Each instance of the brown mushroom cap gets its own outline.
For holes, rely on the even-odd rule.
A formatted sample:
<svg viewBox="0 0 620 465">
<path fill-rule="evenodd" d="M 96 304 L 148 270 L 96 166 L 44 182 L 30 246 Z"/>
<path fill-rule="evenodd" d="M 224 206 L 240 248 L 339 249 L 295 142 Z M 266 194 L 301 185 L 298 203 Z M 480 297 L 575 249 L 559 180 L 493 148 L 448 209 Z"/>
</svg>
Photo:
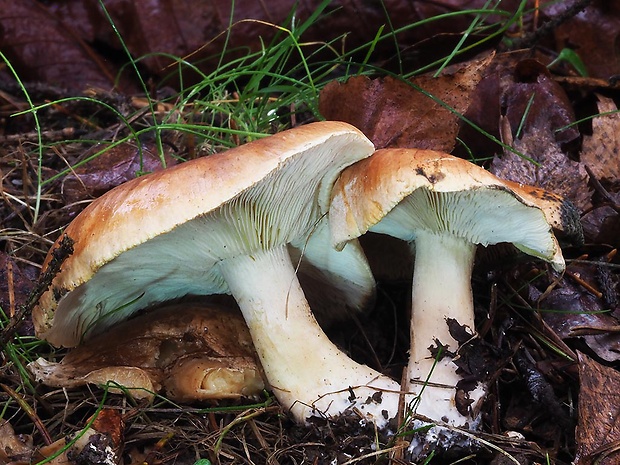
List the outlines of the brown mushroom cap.
<svg viewBox="0 0 620 465">
<path fill-rule="evenodd" d="M 383 149 L 343 171 L 333 191 L 333 198 L 330 210 L 330 226 L 334 244 L 341 246 L 369 230 L 390 234 L 407 241 L 415 240 L 414 228 L 397 228 L 387 233 L 391 211 L 401 202 L 434 205 L 429 211 L 444 211 L 444 205 L 451 204 L 455 211 L 440 219 L 432 213 L 422 213 L 417 221 L 426 229 L 450 230 L 458 236 L 470 238 L 472 242 L 487 245 L 502 242 L 511 242 L 522 251 L 549 261 L 558 269 L 565 267 L 561 251 L 545 219 L 549 219 L 562 229 L 575 229 L 575 215 L 567 215 L 567 203 L 556 196 L 540 197 L 542 191 L 502 180 L 480 167 L 457 157 L 431 150 L 409 149 Z M 517 208 L 523 215 L 517 217 L 511 207 Z M 364 197 L 372 201 L 361 201 Z M 529 216 L 533 222 L 525 221 Z"/>
<path fill-rule="evenodd" d="M 150 397 L 163 389 L 164 394 L 176 401 L 215 399 L 257 395 L 264 387 L 249 331 L 239 310 L 202 302 L 187 302 L 158 308 L 116 325 L 106 332 L 69 351 L 60 363 L 48 362 L 42 359 L 32 362 L 28 367 L 38 381 L 54 387 L 74 387 L 88 383 L 104 385 L 110 381 L 130 390 L 135 398 Z"/>
<path fill-rule="evenodd" d="M 56 345 L 75 346 L 81 339 L 128 317 L 131 313 L 156 303 L 190 294 L 227 293 L 227 286 L 222 278 L 209 271 L 209 267 L 228 252 L 226 248 L 250 249 L 254 247 L 268 247 L 271 242 L 290 242 L 307 233 L 306 220 L 327 209 L 331 187 L 335 179 L 319 178 L 302 170 L 313 170 L 312 161 L 327 156 L 320 154 L 338 147 L 347 147 L 347 154 L 370 154 L 373 146 L 357 129 L 343 122 L 319 122 L 296 128 L 220 153 L 188 162 L 132 180 L 110 191 L 89 205 L 63 232 L 74 241 L 74 253 L 68 257 L 33 311 L 33 321 L 38 335 Z M 271 201 L 271 212 L 263 205 L 256 208 L 255 215 L 276 220 L 280 224 L 258 231 L 230 216 L 228 229 L 205 226 L 212 215 L 234 215 L 234 203 L 244 203 L 244 193 L 262 185 L 278 171 L 289 166 L 297 170 L 288 177 L 317 184 L 318 198 L 294 208 L 290 190 L 264 187 L 261 195 Z M 228 244 L 203 246 L 199 244 L 198 235 L 215 237 L 246 233 L 259 235 L 246 239 L 231 239 Z M 338 162 L 344 167 L 361 157 L 348 155 Z M 43 270 L 48 266 L 57 242 L 48 255 Z M 231 206 L 223 213 L 215 213 L 223 205 Z M 340 170 L 332 169 L 329 176 L 335 177 Z M 210 263 L 203 256 L 211 254 Z M 312 156 L 304 157 L 305 152 L 312 152 Z M 285 176 L 279 183 L 289 182 Z"/>
</svg>

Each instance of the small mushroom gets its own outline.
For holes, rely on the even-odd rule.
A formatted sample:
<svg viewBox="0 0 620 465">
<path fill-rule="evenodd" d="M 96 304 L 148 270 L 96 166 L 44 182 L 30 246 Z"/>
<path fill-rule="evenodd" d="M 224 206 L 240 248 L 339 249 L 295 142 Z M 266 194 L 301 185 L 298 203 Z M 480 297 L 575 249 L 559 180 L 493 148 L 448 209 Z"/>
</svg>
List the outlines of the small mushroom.
<svg viewBox="0 0 620 465">
<path fill-rule="evenodd" d="M 73 349 L 58 363 L 40 358 L 27 366 L 36 380 L 50 386 L 59 387 L 74 387 L 88 383 L 102 385 L 112 382 L 111 390 L 115 391 L 115 384 L 129 390 L 135 398 L 148 398 L 161 391 L 172 400 L 179 401 L 249 397 L 257 395 L 264 389 L 261 371 L 256 361 L 252 340 L 244 320 L 238 310 L 204 302 L 189 302 L 160 307 L 118 324 Z"/>
<path fill-rule="evenodd" d="M 399 383 L 351 360 L 326 337 L 310 310 L 286 246 L 290 244 L 302 252 L 316 230 L 321 234 L 330 200 L 332 186 L 342 169 L 374 152 L 372 144 L 360 131 L 343 122 L 319 122 L 289 130 L 221 153 L 187 162 L 128 182 L 112 190 L 93 202 L 68 226 L 64 234 L 74 241 L 74 252 L 65 262 L 32 314 L 37 334 L 54 345 L 73 346 L 152 304 L 191 295 L 230 293 L 236 300 L 247 323 L 267 379 L 277 398 L 301 422 L 312 416 L 333 416 L 353 411 L 383 427 L 397 412 Z M 340 254 L 348 260 L 359 260 L 362 255 L 346 247 Z M 44 267 L 54 254 L 52 248 Z"/>
<path fill-rule="evenodd" d="M 410 243 L 415 254 L 412 290 L 411 345 L 404 389 L 408 394 L 409 403 L 416 406 L 416 413 L 437 422 L 475 429 L 479 419 L 479 407 L 485 393 L 485 386 L 479 384 L 457 399 L 456 386 L 462 379 L 451 356 L 437 356 L 438 349 L 442 348 L 458 356 L 459 343 L 450 331 L 448 319 L 468 328 L 472 338 L 475 333 L 471 277 L 476 246 L 507 242 L 529 255 L 548 261 L 558 273 L 566 266 L 550 222 L 567 231 L 579 230 L 579 222 L 574 210 L 567 203 L 552 195 L 544 196 L 543 191 L 503 181 L 480 167 L 459 158 L 435 151 L 410 149 L 385 149 L 343 171 L 334 188 L 329 218 L 334 244 L 340 246 L 368 231 L 393 236 Z"/>
</svg>

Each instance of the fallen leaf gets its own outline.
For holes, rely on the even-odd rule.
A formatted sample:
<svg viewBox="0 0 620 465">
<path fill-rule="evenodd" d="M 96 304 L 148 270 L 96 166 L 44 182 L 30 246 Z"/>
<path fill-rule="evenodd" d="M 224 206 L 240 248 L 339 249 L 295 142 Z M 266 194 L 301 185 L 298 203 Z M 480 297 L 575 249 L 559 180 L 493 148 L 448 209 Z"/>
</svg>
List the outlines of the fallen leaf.
<svg viewBox="0 0 620 465">
<path fill-rule="evenodd" d="M 467 63 L 456 71 L 436 77 L 425 75 L 413 78 L 409 82 L 388 76 L 382 78 L 370 79 L 364 76 L 353 77 L 344 83 L 333 81 L 322 90 L 319 97 L 319 110 L 326 119 L 345 121 L 359 128 L 375 145 L 377 149 L 391 147 L 431 149 L 449 152 L 454 148 L 459 128 L 459 115 L 465 113 L 470 103 L 473 92 L 482 76 L 482 72 L 492 59 L 492 54 L 484 58 Z"/>
<path fill-rule="evenodd" d="M 583 139 L 583 145 L 580 160 L 583 164 L 587 165 L 597 179 L 607 185 L 611 185 L 611 190 L 616 191 L 620 188 L 620 112 L 612 99 L 596 93 L 598 113 L 616 112 L 595 117 L 592 121 L 592 136 L 586 135 Z"/>
<path fill-rule="evenodd" d="M 620 229 L 620 216 L 618 210 L 606 204 L 594 208 L 586 213 L 581 219 L 583 227 L 584 236 L 587 242 L 598 244 L 608 244 L 616 248 L 620 247 L 620 236 L 617 234 Z"/>
<path fill-rule="evenodd" d="M 619 327 L 620 322 L 607 311 L 605 302 L 590 293 L 577 284 L 569 282 L 565 279 L 562 286 L 554 289 L 540 302 L 541 313 L 545 322 L 563 339 L 580 339 L 595 353 L 604 360 L 612 362 L 620 360 L 620 332 L 608 331 L 609 328 Z M 595 272 L 584 268 L 580 274 L 585 277 L 593 276 Z M 579 273 L 572 264 L 571 272 Z"/>
<path fill-rule="evenodd" d="M 0 463 L 5 464 L 26 464 L 31 462 L 34 450 L 32 437 L 29 435 L 17 435 L 9 422 L 5 420 L 0 420 Z"/>
<path fill-rule="evenodd" d="M 575 127 L 564 128 L 575 121 L 573 106 L 565 91 L 553 78 L 545 66 L 537 60 L 528 58 L 518 61 L 510 70 L 510 75 L 504 74 L 503 91 L 501 97 L 501 104 L 504 109 L 504 115 L 508 120 L 512 129 L 514 138 L 519 138 L 517 132 L 520 128 L 522 135 L 532 130 L 548 130 L 557 144 L 565 144 L 573 141 L 579 137 L 579 133 Z"/>
<path fill-rule="evenodd" d="M 70 205 L 81 201 L 96 198 L 113 188 L 136 177 L 141 173 L 163 170 L 164 164 L 158 153 L 157 145 L 152 141 L 142 143 L 141 152 L 134 143 L 125 143 L 105 151 L 87 163 L 77 168 L 63 179 L 61 190 L 65 204 Z M 164 160 L 167 167 L 178 163 L 171 155 L 170 145 L 165 144 Z M 88 158 L 103 148 L 99 146 L 95 146 L 85 154 L 83 158 Z"/>
<path fill-rule="evenodd" d="M 0 0 L 0 48 L 24 81 L 39 81 L 80 92 L 84 91 L 87 87 L 99 87 L 111 90 L 114 86 L 115 71 L 91 47 L 74 35 L 68 24 L 49 13 L 41 3 L 33 0 L 25 0 L 17 2 L 9 0 Z"/>
<path fill-rule="evenodd" d="M 170 73 L 168 66 L 172 61 L 166 55 L 183 57 L 208 74 L 218 65 L 222 51 L 226 50 L 225 62 L 259 51 L 281 33 L 274 25 L 291 27 L 291 13 L 295 8 L 294 21 L 298 27 L 319 10 L 323 0 L 260 2 L 253 0 L 238 0 L 233 3 L 209 0 L 153 0 L 146 2 L 131 0 L 109 0 L 104 3 L 116 27 L 133 57 L 145 56 L 139 63 L 154 75 L 162 77 Z M 448 0 L 403 2 L 399 0 L 385 0 L 381 3 L 358 0 L 331 0 L 321 16 L 303 33 L 304 51 L 307 60 L 314 44 L 329 42 L 337 49 L 351 50 L 368 43 L 386 23 L 397 32 L 392 40 L 376 41 L 373 60 L 399 56 L 403 48 L 440 33 L 462 33 L 471 23 L 476 14 L 449 14 L 469 9 L 485 8 L 485 0 Z M 120 43 L 99 5 L 99 0 L 69 1 L 47 1 L 48 8 L 58 17 L 67 19 L 85 42 L 104 44 L 112 50 L 121 50 Z M 520 4 L 519 0 L 503 0 L 501 10 L 516 11 Z M 485 19 L 490 22 L 504 20 L 502 16 L 489 14 Z M 431 17 L 435 18 L 444 14 L 442 19 L 407 27 Z M 363 50 L 358 56 L 362 61 L 367 50 Z M 331 59 L 335 56 L 330 53 L 327 58 Z M 337 41 L 346 36 L 346 41 Z"/>
<path fill-rule="evenodd" d="M 521 50 L 498 54 L 484 71 L 483 76 L 475 92 L 465 117 L 481 129 L 499 139 L 504 139 L 506 127 L 510 127 L 510 137 L 517 138 L 532 128 L 538 129 L 547 128 L 553 132 L 553 140 L 560 144 L 565 144 L 576 140 L 579 136 L 577 129 L 572 126 L 562 131 L 555 131 L 574 122 L 573 107 L 562 87 L 553 79 L 543 63 L 549 58 L 530 50 Z M 459 136 L 463 143 L 475 156 L 480 158 L 495 154 L 501 148 L 478 129 L 467 124 L 463 124 Z M 502 118 L 507 126 L 502 128 Z"/>
<path fill-rule="evenodd" d="M 86 423 L 92 422 L 90 426 L 76 432 L 58 440 L 51 444 L 41 448 L 36 452 L 40 459 L 48 459 L 56 454 L 68 445 L 69 447 L 54 458 L 45 462 L 51 465 L 66 465 L 99 464 L 113 465 L 120 463 L 123 444 L 124 424 L 120 412 L 116 410 L 102 409 L 95 418 L 89 418 Z"/>
<path fill-rule="evenodd" d="M 121 411 L 109 409 L 104 409 L 99 412 L 99 414 L 93 419 L 92 428 L 98 432 L 109 436 L 114 447 L 114 448 L 118 450 L 122 444 L 125 426 Z"/>
<path fill-rule="evenodd" d="M 565 48 L 573 49 L 584 63 L 590 76 L 608 79 L 615 75 L 620 74 L 620 53 L 618 46 L 620 35 L 620 4 L 615 1 L 589 1 L 578 14 L 559 24 L 552 29 L 555 40 L 555 48 L 559 51 Z M 550 2 L 540 8 L 544 16 L 559 16 L 575 2 Z"/>
<path fill-rule="evenodd" d="M 576 442 L 577 448 L 574 465 L 616 465 L 620 459 L 620 448 L 618 448 L 620 437 L 620 375 L 617 370 L 602 365 L 580 353 L 579 362 L 580 389 L 578 407 L 578 424 L 576 430 Z"/>
<path fill-rule="evenodd" d="M 515 150 L 529 159 L 523 157 L 507 149 L 501 157 L 497 156 L 493 159 L 489 169 L 492 173 L 501 178 L 542 188 L 571 201 L 582 212 L 591 206 L 591 193 L 588 187 L 588 175 L 583 165 L 579 162 L 571 160 L 564 152 L 556 141 L 554 135 L 549 127 L 533 126 L 521 138 L 514 141 L 512 146 Z"/>
</svg>

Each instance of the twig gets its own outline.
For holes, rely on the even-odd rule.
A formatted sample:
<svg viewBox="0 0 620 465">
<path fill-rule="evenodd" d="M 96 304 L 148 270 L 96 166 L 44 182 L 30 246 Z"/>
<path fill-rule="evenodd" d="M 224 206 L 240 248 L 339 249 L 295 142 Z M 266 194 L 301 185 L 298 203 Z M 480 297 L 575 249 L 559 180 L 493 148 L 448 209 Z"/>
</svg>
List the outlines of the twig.
<svg viewBox="0 0 620 465">
<path fill-rule="evenodd" d="M 258 409 L 249 409 L 243 412 L 227 425 L 223 428 L 222 428 L 218 438 L 213 448 L 215 455 L 220 453 L 224 438 L 233 427 L 241 423 L 245 422 L 263 414 L 267 411 L 267 408 L 262 408 Z"/>
<path fill-rule="evenodd" d="M 543 23 L 541 27 L 532 32 L 526 34 L 522 37 L 514 40 L 511 47 L 512 50 L 530 48 L 537 44 L 542 38 L 550 34 L 560 25 L 578 14 L 592 3 L 592 0 L 577 0 L 572 6 L 568 7 L 565 11 Z"/>
<path fill-rule="evenodd" d="M 599 180 L 588 165 L 583 165 L 596 192 L 597 192 L 602 196 L 605 201 L 609 202 L 610 205 L 616 212 L 620 211 L 620 207 L 616 198 L 605 189 Z"/>
<path fill-rule="evenodd" d="M 40 278 L 35 287 L 29 295 L 27 302 L 19 307 L 10 323 L 2 332 L 0 340 L 0 346 L 4 346 L 12 337 L 25 317 L 30 313 L 43 294 L 50 286 L 54 277 L 60 270 L 61 266 L 65 259 L 73 253 L 73 245 L 74 241 L 65 234 L 53 251 L 52 257 L 46 270 Z"/>
<path fill-rule="evenodd" d="M 578 284 L 584 288 L 593 295 L 598 298 L 601 299 L 603 296 L 602 292 L 601 292 L 582 278 L 578 274 L 571 271 L 567 269 L 564 274 Z"/>
<path fill-rule="evenodd" d="M 0 388 L 2 388 L 11 398 L 15 400 L 20 407 L 32 421 L 41 434 L 46 444 L 49 445 L 53 442 L 47 430 L 35 412 L 22 396 L 10 387 L 4 384 L 0 384 Z"/>
<path fill-rule="evenodd" d="M 358 462 L 367 458 L 379 456 L 383 455 L 387 453 L 393 452 L 407 448 L 410 444 L 406 441 L 403 441 L 387 449 L 383 449 L 354 458 L 343 463 L 342 465 L 350 465 L 354 463 Z"/>
</svg>

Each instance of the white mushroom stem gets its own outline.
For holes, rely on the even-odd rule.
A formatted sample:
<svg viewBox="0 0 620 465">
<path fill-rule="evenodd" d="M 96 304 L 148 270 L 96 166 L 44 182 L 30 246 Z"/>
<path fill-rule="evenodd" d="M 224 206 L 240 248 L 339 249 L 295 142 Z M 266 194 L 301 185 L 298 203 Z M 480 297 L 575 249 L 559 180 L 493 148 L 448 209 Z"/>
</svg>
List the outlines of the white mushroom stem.
<svg viewBox="0 0 620 465">
<path fill-rule="evenodd" d="M 448 233 L 434 233 L 420 230 L 416 233 L 415 248 L 415 267 L 412 289 L 411 347 L 410 356 L 414 363 L 430 356 L 428 348 L 437 338 L 443 345 L 449 345 L 452 350 L 456 349 L 457 344 L 450 334 L 445 319 L 454 318 L 461 324 L 474 328 L 473 301 L 471 286 L 471 278 L 476 245 Z"/>
<path fill-rule="evenodd" d="M 415 240 L 415 264 L 412 293 L 411 346 L 405 388 L 411 394 L 408 398 L 409 403 L 421 393 L 421 397 L 413 405 L 417 404 L 416 413 L 433 419 L 445 421 L 458 426 L 462 426 L 473 419 L 460 415 L 455 405 L 455 385 L 461 378 L 456 372 L 456 367 L 449 356 L 436 363 L 429 350 L 429 346 L 437 346 L 435 339 L 454 352 L 459 347 L 457 342 L 450 334 L 445 318 L 453 318 L 461 325 L 466 325 L 474 332 L 474 319 L 471 277 L 476 246 L 470 242 L 449 233 L 433 233 L 418 229 Z M 481 389 L 470 394 L 475 401 L 479 400 L 484 393 Z"/>
<path fill-rule="evenodd" d="M 356 363 L 336 347 L 327 337 L 317 323 L 310 309 L 299 283 L 286 248 L 282 246 L 264 252 L 227 259 L 220 263 L 221 271 L 246 320 L 267 378 L 280 403 L 290 410 L 296 419 L 303 422 L 310 416 L 336 416 L 345 412 L 359 411 L 367 419 L 375 422 L 380 429 L 387 424 L 387 419 L 396 417 L 400 386 L 393 380 L 366 366 Z M 366 401 L 382 391 L 380 402 Z"/>
</svg>

